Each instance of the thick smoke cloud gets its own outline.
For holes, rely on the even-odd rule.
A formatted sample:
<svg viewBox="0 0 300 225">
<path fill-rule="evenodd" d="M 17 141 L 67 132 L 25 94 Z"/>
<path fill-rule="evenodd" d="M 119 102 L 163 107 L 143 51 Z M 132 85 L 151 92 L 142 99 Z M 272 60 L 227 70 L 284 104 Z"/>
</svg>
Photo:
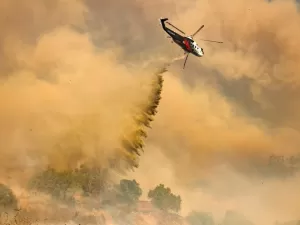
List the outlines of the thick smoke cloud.
<svg viewBox="0 0 300 225">
<path fill-rule="evenodd" d="M 88 164 L 105 165 L 110 157 L 121 157 L 125 154 L 121 145 L 121 141 L 127 128 L 133 123 L 133 117 L 137 112 L 140 104 L 146 100 L 150 89 L 151 77 L 140 71 L 136 72 L 119 63 L 116 58 L 122 54 L 122 49 L 116 44 L 112 49 L 99 51 L 91 40 L 89 33 L 81 31 L 86 29 L 84 15 L 87 9 L 83 3 L 79 1 L 69 5 L 64 1 L 51 2 L 47 1 L 32 1 L 32 5 L 27 4 L 17 4 L 12 1 L 3 1 L 2 6 L 2 16 L 3 30 L 1 40 L 2 49 L 0 98 L 1 106 L 0 120 L 1 126 L 1 168 L 6 169 L 13 169 L 18 170 L 26 168 L 32 163 L 52 166 L 58 169 L 74 168 L 80 163 L 87 162 Z M 19 11 L 21 19 L 17 20 L 15 16 Z"/>
<path fill-rule="evenodd" d="M 233 5 L 229 5 L 222 1 L 217 1 L 213 3 L 202 1 L 197 2 L 196 6 L 176 17 L 180 18 L 172 22 L 189 31 L 195 30 L 202 23 L 206 25 L 199 38 L 223 39 L 224 45 L 201 42 L 207 55 L 202 59 L 191 59 L 184 73 L 175 68 L 172 73 L 182 74 L 180 78 L 171 74 L 166 76 L 166 82 L 159 114 L 154 123 L 158 128 L 153 133 L 153 138 L 159 139 L 166 149 L 170 148 L 170 155 L 176 155 L 176 148 L 181 156 L 182 149 L 187 149 L 188 164 L 194 160 L 197 167 L 218 163 L 228 157 L 235 163 L 248 164 L 248 160 L 264 157 L 272 153 L 281 154 L 299 154 L 298 143 L 297 97 L 297 78 L 298 64 L 297 51 L 299 15 L 295 3 L 291 1 L 275 1 L 271 3 L 258 0 L 256 1 L 238 1 Z M 199 19 L 199 11 L 203 12 Z"/>
<path fill-rule="evenodd" d="M 141 65 L 161 59 L 171 59 L 182 54 L 182 50 L 169 43 L 158 23 L 159 16 L 169 17 L 172 22 L 187 33 L 193 33 L 202 23 L 206 26 L 195 39 L 205 50 L 205 58 L 190 57 L 185 70 L 181 69 L 181 61 L 175 62 L 165 74 L 161 101 L 150 133 L 146 142 L 145 154 L 141 156 L 141 166 L 134 174 L 141 182 L 144 187 L 151 187 L 158 182 L 166 183 L 182 194 L 186 210 L 205 207 L 219 215 L 227 208 L 236 208 L 265 225 L 273 220 L 275 215 L 280 219 L 288 219 L 296 216 L 299 205 L 296 201 L 299 184 L 298 178 L 293 177 L 283 181 L 276 179 L 271 181 L 262 176 L 255 176 L 271 154 L 289 155 L 299 153 L 299 90 L 299 15 L 294 1 L 280 0 L 269 2 L 261 0 L 245 1 L 206 0 L 194 1 L 98 1 L 94 0 L 80 1 L 1 1 L 0 68 L 1 77 L 0 96 L 1 109 L 0 116 L 0 141 L 2 164 L 2 171 L 23 169 L 38 161 L 43 165 L 49 163 L 57 168 L 72 167 L 82 160 L 97 164 L 104 164 L 111 155 L 123 155 L 119 145 L 124 131 L 134 123 L 133 116 L 138 108 L 149 95 L 152 71 L 137 70 Z M 201 42 L 199 38 L 223 40 L 223 45 Z M 257 216 L 263 210 L 265 215 Z M 246 195 L 254 197 L 250 201 Z M 199 187 L 193 190 L 192 185 Z"/>
<path fill-rule="evenodd" d="M 190 34 L 204 23 L 206 28 L 195 39 L 204 49 L 206 57 L 199 59 L 190 57 L 185 70 L 181 70 L 181 65 L 176 63 L 166 75 L 159 112 L 155 120 L 141 168 L 136 177 L 142 178 L 142 174 L 147 173 L 147 178 L 143 182 L 144 187 L 152 187 L 158 182 L 166 182 L 184 195 L 188 205 L 192 208 L 210 209 L 219 215 L 229 208 L 240 210 L 260 224 L 267 224 L 279 220 L 291 219 L 298 216 L 296 209 L 300 207 L 296 199 L 299 180 L 296 176 L 283 181 L 279 179 L 270 180 L 261 172 L 268 165 L 268 158 L 272 153 L 286 156 L 299 154 L 298 93 L 298 75 L 299 15 L 294 1 L 234 1 L 229 3 L 225 1 L 203 1 L 194 2 L 190 8 L 169 17 L 172 23 Z M 221 45 L 201 42 L 200 38 L 221 40 L 225 42 Z M 160 169 L 154 169 L 152 174 L 153 163 L 148 162 L 152 152 L 155 159 L 160 156 L 157 164 Z M 199 189 L 187 188 L 187 184 L 196 185 Z M 280 205 L 287 204 L 285 211 Z M 163 172 L 157 177 L 158 170 Z M 156 152 L 163 152 L 164 157 Z M 264 215 L 258 216 L 262 210 Z M 282 193 L 280 197 L 275 193 Z"/>
</svg>

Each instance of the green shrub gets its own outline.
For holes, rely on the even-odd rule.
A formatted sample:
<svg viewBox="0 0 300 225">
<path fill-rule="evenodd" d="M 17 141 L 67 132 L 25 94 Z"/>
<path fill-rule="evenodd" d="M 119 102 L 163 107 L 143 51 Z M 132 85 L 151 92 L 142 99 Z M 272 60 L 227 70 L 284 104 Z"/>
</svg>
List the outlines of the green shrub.
<svg viewBox="0 0 300 225">
<path fill-rule="evenodd" d="M 170 188 L 166 187 L 162 184 L 160 184 L 153 189 L 148 192 L 148 198 L 150 198 L 153 205 L 159 209 L 162 210 L 167 211 L 171 210 L 172 211 L 179 212 L 181 208 L 181 205 L 182 201 L 180 196 L 179 195 L 177 196 L 172 193 Z"/>
</svg>

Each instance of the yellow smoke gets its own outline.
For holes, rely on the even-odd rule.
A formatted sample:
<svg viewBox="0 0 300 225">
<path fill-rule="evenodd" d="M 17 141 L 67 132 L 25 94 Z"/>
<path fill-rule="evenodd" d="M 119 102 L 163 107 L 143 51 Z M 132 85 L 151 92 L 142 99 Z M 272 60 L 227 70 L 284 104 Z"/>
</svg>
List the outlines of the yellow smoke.
<svg viewBox="0 0 300 225">
<path fill-rule="evenodd" d="M 270 178 L 263 173 L 262 168 L 267 167 L 269 155 L 274 154 L 289 156 L 299 154 L 299 77 L 299 30 L 300 16 L 295 1 L 270 1 L 258 0 L 252 1 L 242 0 L 230 2 L 222 0 L 213 1 L 202 0 L 181 2 L 175 13 L 172 8 L 178 5 L 169 1 L 151 3 L 147 3 L 147 17 L 154 20 L 162 16 L 168 17 L 172 23 L 190 35 L 204 23 L 204 28 L 194 39 L 204 50 L 205 54 L 203 58 L 190 57 L 185 70 L 181 69 L 183 62 L 176 62 L 164 76 L 164 88 L 159 112 L 153 124 L 145 150 L 145 155 L 141 157 L 140 169 L 132 176 L 141 182 L 146 190 L 160 183 L 165 183 L 183 196 L 184 214 L 193 209 L 213 212 L 220 219 L 227 209 L 240 210 L 258 224 L 272 224 L 276 219 L 281 220 L 297 219 L 299 205 L 297 189 L 299 189 L 299 176 L 295 175 L 283 180 L 277 177 Z M 157 35 L 169 53 L 169 49 L 177 49 L 176 45 L 168 43 L 163 32 L 157 28 Z M 202 38 L 224 41 L 222 45 L 200 41 Z"/>
<path fill-rule="evenodd" d="M 151 188 L 158 182 L 163 182 L 182 194 L 185 209 L 198 208 L 210 210 L 220 214 L 227 208 L 239 208 L 263 224 L 267 224 L 276 216 L 283 219 L 297 216 L 299 183 L 296 178 L 290 178 L 285 183 L 279 180 L 259 182 L 260 176 L 253 184 L 250 175 L 256 173 L 271 153 L 284 154 L 295 154 L 299 152 L 299 59 L 299 15 L 293 0 L 267 2 L 263 0 L 215 1 L 202 0 L 172 1 L 101 1 L 91 0 L 70 2 L 65 0 L 47 1 L 30 0 L 26 1 L 1 1 L 0 68 L 1 77 L 0 96 L 0 137 L 2 178 L 8 169 L 20 171 L 31 166 L 50 164 L 57 168 L 72 167 L 82 161 L 98 164 L 107 163 L 107 159 L 125 153 L 120 141 L 125 137 L 131 140 L 144 135 L 136 125 L 135 115 L 139 115 L 141 107 L 149 94 L 149 88 L 143 88 L 141 84 L 149 84 L 149 76 L 129 67 L 127 62 L 136 64 L 161 57 L 176 57 L 180 50 L 166 40 L 157 20 L 161 16 L 168 16 L 170 21 L 190 35 L 204 23 L 204 28 L 195 39 L 204 50 L 206 56 L 200 59 L 191 56 L 184 71 L 181 62 L 176 62 L 164 75 L 164 88 L 158 114 L 152 124 L 145 147 L 145 154 L 141 156 L 140 168 L 136 174 L 143 186 Z M 223 40 L 223 45 L 201 42 L 199 38 Z M 206 181 L 207 188 L 201 186 L 196 191 L 188 185 Z M 252 200 L 241 195 L 252 195 Z"/>
<path fill-rule="evenodd" d="M 96 47 L 92 40 L 89 32 L 81 32 L 86 28 L 83 15 L 88 11 L 82 0 L 66 5 L 66 1 L 60 0 L 53 2 L 32 0 L 31 5 L 23 3 L 18 4 L 14 1 L 7 1 L 1 2 L 1 16 L 2 32 L 0 42 L 1 50 L 0 55 L 2 59 L 0 71 L 1 76 L 0 95 L 1 110 L 0 115 L 0 145 L 1 165 L 2 171 L 12 170 L 21 172 L 31 168 L 42 167 L 48 165 L 59 170 L 75 168 L 81 163 L 85 163 L 91 166 L 108 166 L 111 159 L 118 158 L 126 158 L 125 165 L 137 153 L 128 148 L 124 150 L 121 141 L 127 128 L 133 125 L 137 128 L 129 139 L 134 144 L 134 148 L 138 148 L 144 125 L 136 126 L 134 116 L 139 110 L 142 102 L 147 102 L 142 110 L 149 118 L 154 115 L 155 111 L 145 111 L 148 104 L 147 96 L 149 91 L 151 77 L 144 71 L 132 69 L 119 62 L 117 58 L 122 56 L 122 49 L 117 45 L 108 50 L 102 50 Z M 19 11 L 20 21 L 13 20 Z M 151 95 L 150 100 L 151 107 L 159 102 L 152 103 Z M 155 85 L 153 92 L 158 88 Z M 143 123 L 148 123 L 146 118 Z"/>
</svg>

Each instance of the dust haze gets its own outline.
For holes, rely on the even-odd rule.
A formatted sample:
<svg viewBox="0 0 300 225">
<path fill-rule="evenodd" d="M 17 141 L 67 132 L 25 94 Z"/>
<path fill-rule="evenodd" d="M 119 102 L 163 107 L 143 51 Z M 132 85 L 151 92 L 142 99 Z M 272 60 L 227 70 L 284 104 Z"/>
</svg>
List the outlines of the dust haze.
<svg viewBox="0 0 300 225">
<path fill-rule="evenodd" d="M 161 101 L 145 144 L 145 153 L 140 156 L 140 167 L 127 175 L 138 179 L 144 188 L 151 188 L 160 182 L 168 185 L 183 196 L 183 213 L 193 209 L 210 211 L 220 218 L 227 209 L 238 209 L 258 224 L 270 224 L 277 220 L 298 219 L 300 206 L 297 200 L 300 181 L 298 174 L 282 179 L 277 177 L 269 178 L 261 172 L 272 154 L 290 156 L 299 154 L 299 75 L 300 69 L 299 62 L 300 18 L 295 1 L 281 0 L 269 2 L 261 0 L 245 1 L 206 0 L 178 2 L 172 1 L 101 1 L 91 0 L 81 1 L 49 0 L 11 1 L 5 0 L 0 3 L 0 22 L 2 30 L 0 36 L 0 69 L 1 77 L 0 96 L 1 110 L 0 115 L 1 179 L 6 181 L 13 172 L 16 181 L 21 170 L 27 172 L 34 168 L 50 165 L 58 169 L 72 168 L 82 161 L 97 165 L 103 165 L 113 156 L 123 157 L 124 153 L 120 141 L 125 132 L 133 123 L 133 116 L 149 94 L 153 72 L 151 68 L 143 69 L 141 65 L 169 60 L 184 53 L 167 39 L 158 22 L 159 17 L 168 17 L 171 22 L 187 33 L 192 33 L 204 23 L 204 28 L 194 39 L 205 50 L 204 58 L 189 57 L 185 70 L 181 69 L 183 61 L 173 63 L 165 74 Z M 222 40 L 223 45 L 201 42 L 200 38 Z"/>
<path fill-rule="evenodd" d="M 118 54 L 122 54 L 122 48 L 116 44 L 114 48 L 107 50 L 98 50 L 93 43 L 88 32 L 77 30 L 86 28 L 84 24 L 83 16 L 87 9 L 83 3 L 78 1 L 68 6 L 65 1 L 48 2 L 32 1 L 32 6 L 19 4 L 9 1 L 1 3 L 3 9 L 2 20 L 7 30 L 1 44 L 3 63 L 1 69 L 1 143 L 2 167 L 13 170 L 15 166 L 23 167 L 38 164 L 50 165 L 58 169 L 73 168 L 81 161 L 89 161 L 89 163 L 101 164 L 118 151 L 123 132 L 130 126 L 133 120 L 133 115 L 149 91 L 150 78 L 141 71 L 137 72 L 121 64 L 117 60 Z M 27 27 L 36 31 L 28 33 Z M 20 11 L 18 22 L 15 15 Z"/>
</svg>

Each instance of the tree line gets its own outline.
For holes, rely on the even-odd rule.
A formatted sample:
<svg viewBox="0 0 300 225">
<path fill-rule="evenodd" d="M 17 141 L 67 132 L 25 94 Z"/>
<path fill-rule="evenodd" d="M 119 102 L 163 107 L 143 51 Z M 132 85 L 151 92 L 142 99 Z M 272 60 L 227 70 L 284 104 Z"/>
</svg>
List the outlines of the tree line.
<svg viewBox="0 0 300 225">
<path fill-rule="evenodd" d="M 143 193 L 142 189 L 136 180 L 121 179 L 117 184 L 109 180 L 110 176 L 109 170 L 97 168 L 90 168 L 83 165 L 77 169 L 70 171 L 64 171 L 60 172 L 53 169 L 49 168 L 34 175 L 31 179 L 27 186 L 28 190 L 41 192 L 50 195 L 53 199 L 70 204 L 75 203 L 74 194 L 79 192 L 84 197 L 91 197 L 99 200 L 99 205 L 105 206 L 108 205 L 124 205 L 130 211 L 134 211 Z M 180 213 L 182 205 L 182 200 L 181 196 L 173 193 L 171 189 L 163 184 L 159 184 L 147 192 L 147 196 L 153 207 L 166 213 Z M 0 183 L 0 211 L 10 209 L 14 209 L 18 207 L 18 201 L 11 189 Z M 268 167 L 272 168 L 276 168 L 281 171 L 286 171 L 281 168 L 299 168 L 300 161 L 298 157 L 285 158 L 278 156 L 271 156 L 269 159 Z M 215 220 L 210 212 L 192 211 L 184 219 L 191 225 L 216 225 Z M 232 211 L 228 211 L 223 220 L 222 225 L 250 225 L 254 224 L 246 218 L 240 213 Z"/>
<path fill-rule="evenodd" d="M 122 179 L 109 190 L 113 192 L 113 194 L 109 195 L 109 198 L 103 201 L 99 201 L 99 204 L 111 204 L 115 206 L 119 204 L 125 205 L 129 211 L 134 210 L 142 195 L 143 191 L 136 180 L 132 180 Z M 173 193 L 169 187 L 167 187 L 163 184 L 160 184 L 148 191 L 148 197 L 153 206 L 157 209 L 165 213 L 179 213 L 182 206 L 182 201 L 181 196 Z M 59 200 L 65 200 L 66 195 L 60 194 L 57 193 L 59 188 L 73 187 L 73 182 L 80 187 L 84 183 L 69 181 L 73 179 L 66 179 L 67 181 L 63 182 L 60 180 L 67 177 L 66 173 L 60 173 L 57 179 L 49 180 L 48 185 L 40 183 L 38 187 L 40 191 L 47 193 L 56 199 L 63 198 Z M 14 210 L 18 209 L 18 202 L 16 197 L 10 188 L 3 184 L 0 184 L 0 211 L 4 212 L 8 210 Z M 193 211 L 183 218 L 189 225 L 217 225 L 211 212 Z M 238 212 L 230 210 L 226 212 L 221 225 L 255 225 L 250 221 L 244 215 Z M 85 195 L 95 195 L 95 193 L 99 193 L 106 194 L 103 191 L 103 185 L 93 186 L 95 181 L 93 180 L 92 185 L 82 186 L 81 187 Z M 276 223 L 276 225 L 300 225 L 300 220 L 286 223 Z M 47 171 L 49 177 L 43 177 L 42 179 L 49 179 L 54 171 L 52 170 Z M 40 174 L 34 179 L 41 179 Z M 82 178 L 77 178 L 81 181 L 87 181 Z M 51 182 L 57 182 L 57 187 Z M 100 190 L 96 191 L 96 187 L 100 188 Z M 54 186 L 53 190 L 49 189 Z"/>
</svg>

